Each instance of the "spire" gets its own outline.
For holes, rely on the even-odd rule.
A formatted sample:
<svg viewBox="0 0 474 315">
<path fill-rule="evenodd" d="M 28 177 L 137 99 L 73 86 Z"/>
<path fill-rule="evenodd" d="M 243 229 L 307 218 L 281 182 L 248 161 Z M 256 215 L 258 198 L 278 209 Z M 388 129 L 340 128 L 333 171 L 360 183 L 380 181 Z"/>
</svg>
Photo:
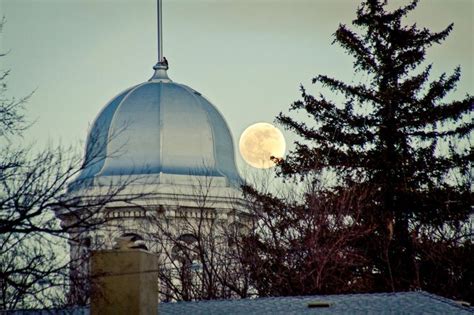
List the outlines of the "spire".
<svg viewBox="0 0 474 315">
<path fill-rule="evenodd" d="M 164 81 L 171 81 L 168 76 L 166 71 L 168 68 L 168 63 L 166 59 L 163 55 L 162 24 L 162 0 L 157 0 L 157 64 L 152 68 L 156 71 L 149 81 L 159 80 Z"/>
</svg>

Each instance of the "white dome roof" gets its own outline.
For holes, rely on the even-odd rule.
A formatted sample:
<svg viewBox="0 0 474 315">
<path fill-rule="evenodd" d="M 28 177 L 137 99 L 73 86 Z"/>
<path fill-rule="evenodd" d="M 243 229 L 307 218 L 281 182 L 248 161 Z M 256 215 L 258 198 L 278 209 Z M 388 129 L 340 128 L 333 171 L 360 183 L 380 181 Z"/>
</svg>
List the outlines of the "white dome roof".
<svg viewBox="0 0 474 315">
<path fill-rule="evenodd" d="M 238 183 L 240 179 L 235 164 L 233 140 L 225 119 L 212 104 L 198 92 L 185 85 L 174 83 L 167 77 L 166 68 L 157 68 L 153 77 L 148 81 L 125 90 L 109 102 L 95 120 L 88 136 L 85 157 L 84 168 L 69 189 L 94 185 L 94 178 L 113 176 L 146 175 L 168 174 L 224 177 L 230 182 Z"/>
</svg>

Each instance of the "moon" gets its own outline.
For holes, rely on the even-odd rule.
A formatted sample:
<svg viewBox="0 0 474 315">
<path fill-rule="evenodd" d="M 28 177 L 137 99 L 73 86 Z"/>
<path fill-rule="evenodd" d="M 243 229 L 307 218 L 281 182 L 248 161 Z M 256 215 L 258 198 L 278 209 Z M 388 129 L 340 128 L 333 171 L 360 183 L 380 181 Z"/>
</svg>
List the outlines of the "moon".
<svg viewBox="0 0 474 315">
<path fill-rule="evenodd" d="M 275 164 L 271 159 L 272 156 L 278 158 L 283 158 L 286 148 L 286 144 L 285 139 L 281 131 L 273 125 L 268 123 L 261 122 L 249 126 L 241 135 L 239 143 L 239 148 L 241 155 L 246 162 L 253 167 L 263 169 L 269 168 L 275 166 Z"/>
</svg>

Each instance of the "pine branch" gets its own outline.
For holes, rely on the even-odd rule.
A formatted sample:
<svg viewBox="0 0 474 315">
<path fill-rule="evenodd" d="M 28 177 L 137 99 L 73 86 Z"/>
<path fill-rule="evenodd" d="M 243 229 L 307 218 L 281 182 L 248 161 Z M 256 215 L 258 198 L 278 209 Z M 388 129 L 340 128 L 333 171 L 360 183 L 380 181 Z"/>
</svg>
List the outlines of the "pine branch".
<svg viewBox="0 0 474 315">
<path fill-rule="evenodd" d="M 349 54 L 353 55 L 356 59 L 355 66 L 356 70 L 363 70 L 367 71 L 371 73 L 377 72 L 377 63 L 369 47 L 366 46 L 361 38 L 355 33 L 350 30 L 344 25 L 340 24 L 337 30 L 334 35 L 336 39 L 332 42 L 338 42 Z"/>
<path fill-rule="evenodd" d="M 370 101 L 376 104 L 380 102 L 374 90 L 368 88 L 363 85 L 355 86 L 348 85 L 343 82 L 339 80 L 334 79 L 324 75 L 320 75 L 312 80 L 313 84 L 317 82 L 321 82 L 325 86 L 329 87 L 332 90 L 339 91 L 343 93 L 348 97 L 353 97 L 358 99 L 362 102 Z"/>
</svg>

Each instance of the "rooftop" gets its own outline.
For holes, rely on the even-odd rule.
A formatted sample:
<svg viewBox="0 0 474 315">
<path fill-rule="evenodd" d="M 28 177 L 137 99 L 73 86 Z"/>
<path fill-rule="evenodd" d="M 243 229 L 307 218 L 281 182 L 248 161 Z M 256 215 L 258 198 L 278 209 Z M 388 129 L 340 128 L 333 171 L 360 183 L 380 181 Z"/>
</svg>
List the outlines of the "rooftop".
<svg viewBox="0 0 474 315">
<path fill-rule="evenodd" d="M 160 303 L 159 308 L 159 315 L 190 314 L 194 315 L 205 314 L 223 314 L 227 315 L 242 314 L 269 314 L 273 315 L 282 314 L 410 314 L 474 314 L 474 308 L 463 306 L 452 300 L 422 291 L 412 292 L 329 295 L 281 297 L 273 297 L 252 299 L 203 301 L 168 303 Z M 62 314 L 89 315 L 89 308 L 78 308 L 73 310 L 44 310 L 16 311 L 5 314 L 25 315 L 40 314 Z"/>
<path fill-rule="evenodd" d="M 201 301 L 195 302 L 161 303 L 159 309 L 161 314 L 173 315 L 184 314 L 191 314 L 195 315 L 202 314 L 267 314 L 271 315 L 282 314 L 366 314 L 370 313 L 377 314 L 474 314 L 474 309 L 462 306 L 451 300 L 425 292 L 398 292 L 396 293 L 354 294 L 338 295 L 303 296 L 291 297 L 275 297 L 252 299 L 230 300 Z M 327 302 L 328 306 L 324 306 Z"/>
</svg>

